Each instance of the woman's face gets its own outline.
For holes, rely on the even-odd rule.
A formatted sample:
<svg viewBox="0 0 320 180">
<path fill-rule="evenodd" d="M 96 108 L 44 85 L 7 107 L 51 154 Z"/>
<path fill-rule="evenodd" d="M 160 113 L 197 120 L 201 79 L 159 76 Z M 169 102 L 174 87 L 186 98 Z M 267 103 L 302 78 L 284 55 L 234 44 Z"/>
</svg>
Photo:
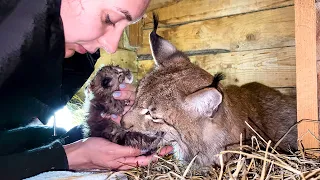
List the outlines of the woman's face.
<svg viewBox="0 0 320 180">
<path fill-rule="evenodd" d="M 87 52 L 92 53 L 96 52 L 100 48 L 101 48 L 110 53 L 114 53 L 117 49 L 119 41 L 125 27 L 139 20 L 143 15 L 149 3 L 149 0 L 62 0 L 61 9 L 61 16 L 63 23 L 66 45 L 66 52 L 65 57 L 71 57 L 75 51 L 82 54 Z"/>
</svg>

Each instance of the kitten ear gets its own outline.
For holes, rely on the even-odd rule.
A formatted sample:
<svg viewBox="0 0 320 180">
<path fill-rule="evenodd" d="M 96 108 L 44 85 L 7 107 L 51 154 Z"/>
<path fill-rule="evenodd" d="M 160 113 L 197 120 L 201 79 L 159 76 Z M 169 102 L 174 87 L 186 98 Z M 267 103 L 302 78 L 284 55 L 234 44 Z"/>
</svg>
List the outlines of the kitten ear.
<svg viewBox="0 0 320 180">
<path fill-rule="evenodd" d="M 196 113 L 197 113 L 202 116 L 204 116 L 211 117 L 222 101 L 222 94 L 215 88 L 205 88 L 201 90 L 200 90 L 189 95 L 185 98 L 186 106 L 189 110 L 191 110 Z"/>
<path fill-rule="evenodd" d="M 158 19 L 157 15 L 153 13 L 153 17 L 154 27 L 153 31 L 150 33 L 149 37 L 149 41 L 152 54 L 154 60 L 156 65 L 159 66 L 163 65 L 168 61 L 170 61 L 170 56 L 178 52 L 178 51 L 175 46 L 168 41 L 164 39 L 156 33 L 158 26 Z"/>
</svg>

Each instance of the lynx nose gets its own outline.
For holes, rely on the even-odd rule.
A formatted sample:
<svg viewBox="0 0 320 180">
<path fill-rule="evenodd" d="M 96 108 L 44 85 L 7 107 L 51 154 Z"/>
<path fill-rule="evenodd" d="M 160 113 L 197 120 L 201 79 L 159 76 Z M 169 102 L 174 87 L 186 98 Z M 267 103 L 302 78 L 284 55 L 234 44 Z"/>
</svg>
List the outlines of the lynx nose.
<svg viewBox="0 0 320 180">
<path fill-rule="evenodd" d="M 125 128 L 126 129 L 131 129 L 133 126 L 133 124 L 126 123 L 122 120 L 123 121 L 120 121 L 121 126 Z"/>
<path fill-rule="evenodd" d="M 126 129 L 129 129 L 133 127 L 134 126 L 132 122 L 131 124 L 128 120 L 127 116 L 125 114 L 120 122 L 120 125 Z"/>
</svg>

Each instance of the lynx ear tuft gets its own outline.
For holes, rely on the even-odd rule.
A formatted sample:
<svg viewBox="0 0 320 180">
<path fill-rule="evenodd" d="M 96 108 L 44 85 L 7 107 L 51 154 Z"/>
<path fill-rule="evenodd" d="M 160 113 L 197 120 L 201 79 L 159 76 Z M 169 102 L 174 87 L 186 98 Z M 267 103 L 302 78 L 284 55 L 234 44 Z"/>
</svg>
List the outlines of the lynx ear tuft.
<svg viewBox="0 0 320 180">
<path fill-rule="evenodd" d="M 158 26 L 159 18 L 157 14 L 153 12 L 153 24 L 154 22 L 153 32 L 156 33 Z"/>
<path fill-rule="evenodd" d="M 225 79 L 225 75 L 223 73 L 219 72 L 220 73 L 216 73 L 213 78 L 212 84 L 207 87 L 219 88 L 218 87 L 218 86 L 220 82 L 220 81 Z"/>
<path fill-rule="evenodd" d="M 169 62 L 171 58 L 169 58 L 177 52 L 178 52 L 175 46 L 171 44 L 171 43 L 160 36 L 157 33 L 159 19 L 157 15 L 154 12 L 153 14 L 153 23 L 154 25 L 153 30 L 150 34 L 149 37 L 149 41 L 152 54 L 154 60 L 157 66 L 159 66 L 164 65 L 168 60 Z"/>
</svg>

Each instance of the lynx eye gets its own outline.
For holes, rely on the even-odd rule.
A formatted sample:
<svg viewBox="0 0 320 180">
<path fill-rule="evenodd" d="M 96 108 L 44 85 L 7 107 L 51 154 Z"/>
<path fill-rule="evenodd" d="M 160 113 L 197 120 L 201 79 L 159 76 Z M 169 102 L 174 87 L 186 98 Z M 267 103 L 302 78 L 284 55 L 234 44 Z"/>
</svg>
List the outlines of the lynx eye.
<svg viewBox="0 0 320 180">
<path fill-rule="evenodd" d="M 148 109 L 144 109 L 140 111 L 140 114 L 145 116 L 145 119 L 153 121 L 155 123 L 164 123 L 164 120 L 162 119 L 153 117 Z"/>
<path fill-rule="evenodd" d="M 147 109 L 142 109 L 140 112 L 141 115 L 146 115 L 144 114 L 149 113 L 149 110 Z"/>
<path fill-rule="evenodd" d="M 103 88 L 107 88 L 110 87 L 110 84 L 109 84 L 112 80 L 112 78 L 108 77 L 106 77 L 102 80 L 101 85 Z"/>
<path fill-rule="evenodd" d="M 147 120 L 151 120 L 152 122 L 161 124 L 165 122 L 164 121 L 163 119 L 155 118 L 150 115 L 150 112 L 148 116 L 148 114 L 145 115 L 145 117 Z"/>
<path fill-rule="evenodd" d="M 164 120 L 162 119 L 153 119 L 151 120 L 155 123 L 160 123 L 160 124 L 164 123 Z"/>
</svg>

